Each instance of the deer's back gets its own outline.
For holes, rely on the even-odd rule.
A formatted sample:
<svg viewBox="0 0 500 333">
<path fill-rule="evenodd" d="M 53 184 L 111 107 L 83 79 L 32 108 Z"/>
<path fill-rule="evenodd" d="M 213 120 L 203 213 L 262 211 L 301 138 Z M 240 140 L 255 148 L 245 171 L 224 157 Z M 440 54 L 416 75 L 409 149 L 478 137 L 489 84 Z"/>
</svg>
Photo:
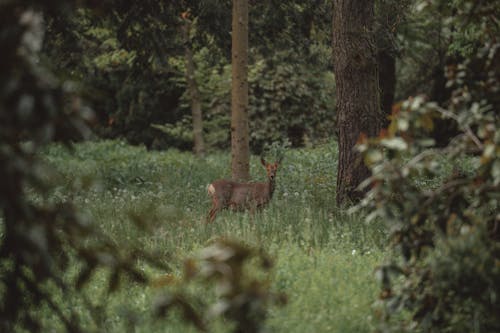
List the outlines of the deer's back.
<svg viewBox="0 0 500 333">
<path fill-rule="evenodd" d="M 218 200 L 220 200 L 223 205 L 234 209 L 247 208 L 252 205 L 260 206 L 267 203 L 270 199 L 268 185 L 267 183 L 240 183 L 229 180 L 218 180 L 211 183 L 208 188 L 209 195 L 216 196 Z"/>
</svg>

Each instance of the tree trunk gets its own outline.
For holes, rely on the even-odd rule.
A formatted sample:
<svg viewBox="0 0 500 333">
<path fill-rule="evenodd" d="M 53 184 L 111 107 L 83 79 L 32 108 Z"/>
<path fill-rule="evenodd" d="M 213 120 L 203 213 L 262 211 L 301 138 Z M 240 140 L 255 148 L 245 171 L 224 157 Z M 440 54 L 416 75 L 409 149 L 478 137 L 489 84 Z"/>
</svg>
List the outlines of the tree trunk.
<svg viewBox="0 0 500 333">
<path fill-rule="evenodd" d="M 353 149 L 360 136 L 365 135 L 369 137 L 377 135 L 380 131 L 381 117 L 379 98 L 378 75 L 376 53 L 372 30 L 374 15 L 374 0 L 334 0 L 333 15 L 333 49 L 334 71 L 336 80 L 337 116 L 337 127 L 339 151 L 339 158 L 337 176 L 337 195 L 336 200 L 339 205 L 357 201 L 364 195 L 357 188 L 360 183 L 370 175 L 368 168 L 364 165 L 359 154 Z"/>
<path fill-rule="evenodd" d="M 192 120 L 193 128 L 193 135 L 194 145 L 193 150 L 196 156 L 200 157 L 204 156 L 205 150 L 204 146 L 201 101 L 198 85 L 195 78 L 195 68 L 190 35 L 192 23 L 187 17 L 182 28 L 185 46 L 185 54 L 186 78 L 187 86 L 191 101 Z"/>
<path fill-rule="evenodd" d="M 247 77 L 248 67 L 248 0 L 233 0 L 232 27 L 232 89 L 231 93 L 232 97 L 231 102 L 232 113 L 231 118 L 231 140 L 232 162 L 231 168 L 233 180 L 247 180 L 250 178 L 249 171 L 249 160 L 250 156 L 249 143 L 248 102 L 248 81 Z"/>
</svg>

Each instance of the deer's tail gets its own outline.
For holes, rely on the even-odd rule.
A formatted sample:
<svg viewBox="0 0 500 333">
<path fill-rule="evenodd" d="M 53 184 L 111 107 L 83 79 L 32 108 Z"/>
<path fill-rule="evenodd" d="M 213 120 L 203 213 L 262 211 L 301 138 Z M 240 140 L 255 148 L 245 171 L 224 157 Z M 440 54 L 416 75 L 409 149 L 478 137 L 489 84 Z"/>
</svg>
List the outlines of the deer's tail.
<svg viewBox="0 0 500 333">
<path fill-rule="evenodd" d="M 216 191 L 214 186 L 212 185 L 214 184 L 211 184 L 207 185 L 207 191 L 208 195 L 212 196 L 214 195 Z"/>
</svg>

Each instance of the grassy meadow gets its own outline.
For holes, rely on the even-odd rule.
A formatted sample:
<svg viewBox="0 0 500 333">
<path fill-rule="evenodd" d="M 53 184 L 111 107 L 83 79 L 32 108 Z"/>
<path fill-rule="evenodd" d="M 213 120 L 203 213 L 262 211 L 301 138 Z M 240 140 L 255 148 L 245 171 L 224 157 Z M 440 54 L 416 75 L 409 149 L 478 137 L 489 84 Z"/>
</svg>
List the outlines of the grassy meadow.
<svg viewBox="0 0 500 333">
<path fill-rule="evenodd" d="M 334 142 L 312 149 L 288 150 L 278 172 L 276 190 L 270 205 L 252 219 L 248 214 L 225 211 L 219 214 L 214 224 L 204 224 L 211 203 L 205 188 L 212 180 L 230 176 L 230 153 L 216 153 L 199 160 L 190 154 L 173 150 L 161 152 L 130 146 L 120 141 L 101 141 L 76 144 L 72 151 L 58 145 L 49 146 L 41 155 L 49 167 L 47 180 L 51 185 L 51 191 L 44 197 L 35 196 L 34 200 L 49 202 L 62 202 L 70 200 L 101 230 L 123 248 L 138 247 L 155 252 L 171 265 L 173 276 L 181 276 L 184 259 L 194 256 L 212 240 L 221 237 L 231 238 L 264 250 L 274 259 L 275 265 L 271 273 L 272 289 L 287 294 L 288 303 L 283 307 L 274 306 L 270 308 L 267 324 L 271 332 L 371 332 L 376 326 L 372 305 L 380 291 L 373 271 L 388 255 L 384 227 L 380 224 L 367 225 L 362 215 L 350 214 L 335 207 L 335 194 L 337 150 Z M 121 288 L 110 294 L 106 292 L 108 277 L 105 272 L 97 272 L 78 295 L 65 296 L 65 304 L 81 310 L 82 317 L 89 330 L 94 330 L 94 321 L 100 322 L 107 332 L 195 332 L 194 328 L 183 324 L 178 313 L 173 312 L 163 321 L 152 321 L 151 308 L 155 298 L 165 292 L 164 288 L 136 284 L 122 280 Z M 44 319 L 47 331 L 60 331 L 64 327 L 45 307 L 36 314 Z M 265 172 L 256 155 L 251 159 L 251 173 L 254 180 L 265 180 Z M 213 297 L 210 291 L 200 286 L 193 286 L 190 292 L 203 298 Z M 220 321 L 212 323 L 211 332 L 227 332 L 231 327 Z M 85 301 L 90 304 L 105 303 L 91 314 L 83 307 Z M 164 274 L 145 266 L 144 270 L 153 277 Z M 80 268 L 75 264 L 71 274 L 77 274 Z"/>
</svg>

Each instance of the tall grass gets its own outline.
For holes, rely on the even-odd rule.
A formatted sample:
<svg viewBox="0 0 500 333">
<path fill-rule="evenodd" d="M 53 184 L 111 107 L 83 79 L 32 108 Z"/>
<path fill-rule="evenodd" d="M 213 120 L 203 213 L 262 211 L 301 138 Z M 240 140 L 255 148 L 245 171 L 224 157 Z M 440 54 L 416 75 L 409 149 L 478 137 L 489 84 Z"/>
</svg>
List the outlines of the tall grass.
<svg viewBox="0 0 500 333">
<path fill-rule="evenodd" d="M 205 219 L 211 203 L 206 193 L 206 185 L 215 179 L 229 176 L 229 154 L 219 153 L 200 159 L 179 151 L 152 152 L 117 141 L 100 141 L 77 144 L 72 151 L 58 145 L 49 146 L 41 155 L 52 171 L 47 179 L 52 189 L 48 197 L 34 199 L 42 201 L 72 201 L 104 232 L 116 242 L 125 246 L 138 246 L 154 251 L 171 263 L 175 273 L 181 270 L 183 258 L 193 255 L 212 239 L 222 236 L 232 238 L 266 250 L 276 261 L 272 282 L 275 289 L 288 294 L 289 302 L 285 307 L 271 309 L 268 323 L 274 332 L 362 332 L 371 330 L 374 326 L 370 305 L 375 299 L 377 288 L 372 272 L 384 255 L 385 232 L 383 226 L 377 224 L 365 225 L 362 216 L 350 214 L 335 207 L 335 173 L 337 160 L 336 145 L 332 143 L 317 148 L 287 151 L 277 176 L 277 188 L 269 207 L 252 217 L 247 214 L 225 211 L 219 214 L 214 224 L 206 225 Z M 90 301 L 104 296 L 107 306 L 98 314 L 109 332 L 120 332 L 136 325 L 139 332 L 178 332 L 188 330 L 175 315 L 166 322 L 151 322 L 149 311 L 153 297 L 159 290 L 130 285 L 109 296 L 104 291 L 105 276 L 98 274 L 91 281 L 83 293 Z M 266 174 L 257 157 L 251 157 L 251 172 L 255 180 L 263 180 Z M 47 315 L 47 326 L 57 331 L 61 326 L 43 311 L 39 315 Z M 228 331 L 225 323 L 214 324 L 213 331 Z M 81 296 L 75 295 L 74 306 L 82 306 Z M 91 327 L 90 314 L 86 314 Z"/>
</svg>

